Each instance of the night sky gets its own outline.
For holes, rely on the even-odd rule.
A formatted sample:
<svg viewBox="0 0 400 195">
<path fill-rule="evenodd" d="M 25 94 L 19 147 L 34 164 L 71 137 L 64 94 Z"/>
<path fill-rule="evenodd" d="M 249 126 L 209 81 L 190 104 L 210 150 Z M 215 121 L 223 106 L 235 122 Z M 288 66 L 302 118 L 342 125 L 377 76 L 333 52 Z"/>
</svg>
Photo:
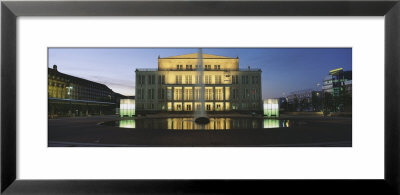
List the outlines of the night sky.
<svg viewBox="0 0 400 195">
<path fill-rule="evenodd" d="M 332 69 L 341 68 L 345 70 L 352 70 L 352 48 L 203 48 L 203 53 L 232 57 L 239 57 L 239 68 L 258 68 L 262 69 L 262 85 L 263 99 L 281 97 L 287 95 L 291 92 L 306 89 L 317 89 L 317 83 L 322 84 L 322 80 Z M 60 72 L 101 83 L 105 84 L 115 92 L 125 95 L 135 95 L 135 68 L 157 68 L 157 62 L 158 56 L 165 57 L 194 53 L 198 52 L 198 48 L 180 48 L 176 49 L 172 48 L 110 48 L 49 48 L 49 60 L 48 68 L 56 64 Z"/>
</svg>

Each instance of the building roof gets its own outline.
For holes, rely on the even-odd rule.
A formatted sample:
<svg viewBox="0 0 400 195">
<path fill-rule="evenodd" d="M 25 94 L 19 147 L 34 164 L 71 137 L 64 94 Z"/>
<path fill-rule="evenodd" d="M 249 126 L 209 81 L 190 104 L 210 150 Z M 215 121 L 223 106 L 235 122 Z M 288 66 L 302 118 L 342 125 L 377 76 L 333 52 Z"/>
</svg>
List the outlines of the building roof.
<svg viewBox="0 0 400 195">
<path fill-rule="evenodd" d="M 51 75 L 56 75 L 64 78 L 65 80 L 66 78 L 66 82 L 74 83 L 78 83 L 82 85 L 93 85 L 93 86 L 101 89 L 105 89 L 111 91 L 112 91 L 109 87 L 104 84 L 100 83 L 99 83 L 85 79 L 77 77 L 63 73 L 60 72 L 56 69 L 48 68 L 48 74 Z"/>
<path fill-rule="evenodd" d="M 198 57 L 198 53 L 193 53 L 191 54 L 187 54 L 175 56 L 165 57 L 160 59 L 197 59 Z M 220 56 L 216 55 L 208 54 L 203 53 L 203 59 L 233 59 L 232 57 Z"/>
</svg>

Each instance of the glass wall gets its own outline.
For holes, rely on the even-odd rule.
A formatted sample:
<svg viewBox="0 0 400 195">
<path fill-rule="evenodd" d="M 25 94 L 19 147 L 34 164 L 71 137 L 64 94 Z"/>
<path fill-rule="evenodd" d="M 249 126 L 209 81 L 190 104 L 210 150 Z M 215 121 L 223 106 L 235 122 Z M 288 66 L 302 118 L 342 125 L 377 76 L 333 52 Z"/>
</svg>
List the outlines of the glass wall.
<svg viewBox="0 0 400 195">
<path fill-rule="evenodd" d="M 268 100 L 264 100 L 264 116 L 273 117 L 279 117 L 279 108 L 278 99 L 266 99 Z"/>
<path fill-rule="evenodd" d="M 133 99 L 121 99 L 120 102 L 120 117 L 122 117 L 126 116 L 131 117 L 135 115 L 135 100 Z"/>
</svg>

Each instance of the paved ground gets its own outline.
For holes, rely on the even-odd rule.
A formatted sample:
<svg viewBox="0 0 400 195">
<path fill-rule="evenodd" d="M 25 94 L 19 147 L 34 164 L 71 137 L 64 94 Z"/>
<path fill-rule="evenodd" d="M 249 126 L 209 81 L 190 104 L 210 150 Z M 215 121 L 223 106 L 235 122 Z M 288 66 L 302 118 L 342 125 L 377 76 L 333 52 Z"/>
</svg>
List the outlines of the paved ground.
<svg viewBox="0 0 400 195">
<path fill-rule="evenodd" d="M 291 119 L 300 120 L 306 124 L 301 126 L 287 128 L 267 129 L 251 129 L 229 130 L 167 130 L 145 129 L 130 129 L 99 125 L 97 123 L 119 119 L 115 116 L 97 116 L 93 117 L 60 118 L 48 120 L 49 147 L 80 146 L 92 147 L 97 146 L 181 146 L 250 146 L 256 147 L 260 146 L 299 147 L 331 147 L 335 146 L 346 147 L 351 147 L 352 135 L 352 127 L 351 118 L 329 118 L 325 119 L 321 117 L 291 117 Z"/>
</svg>

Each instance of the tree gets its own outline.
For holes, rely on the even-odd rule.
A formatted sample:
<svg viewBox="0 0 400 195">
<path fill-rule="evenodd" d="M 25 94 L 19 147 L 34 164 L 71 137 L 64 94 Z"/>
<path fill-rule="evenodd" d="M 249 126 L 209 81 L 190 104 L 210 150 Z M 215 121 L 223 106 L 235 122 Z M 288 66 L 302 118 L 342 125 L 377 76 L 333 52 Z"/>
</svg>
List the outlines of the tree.
<svg viewBox="0 0 400 195">
<path fill-rule="evenodd" d="M 347 88 L 343 88 L 342 100 L 343 106 L 343 111 L 347 112 L 351 112 L 352 110 L 352 94 Z"/>
<path fill-rule="evenodd" d="M 294 111 L 298 111 L 299 105 L 299 101 L 297 95 L 295 95 L 293 103 Z"/>
<path fill-rule="evenodd" d="M 325 92 L 323 93 L 323 97 L 322 104 L 324 113 L 325 112 L 334 112 L 335 110 L 335 108 L 334 99 L 331 93 Z"/>
<path fill-rule="evenodd" d="M 316 93 L 312 93 L 311 103 L 312 105 L 313 111 L 321 111 L 322 105 L 322 97 L 321 99 L 322 94 L 319 92 L 314 92 Z"/>
<path fill-rule="evenodd" d="M 305 98 L 304 98 L 300 100 L 300 111 L 304 111 L 307 107 L 307 102 Z"/>
</svg>

